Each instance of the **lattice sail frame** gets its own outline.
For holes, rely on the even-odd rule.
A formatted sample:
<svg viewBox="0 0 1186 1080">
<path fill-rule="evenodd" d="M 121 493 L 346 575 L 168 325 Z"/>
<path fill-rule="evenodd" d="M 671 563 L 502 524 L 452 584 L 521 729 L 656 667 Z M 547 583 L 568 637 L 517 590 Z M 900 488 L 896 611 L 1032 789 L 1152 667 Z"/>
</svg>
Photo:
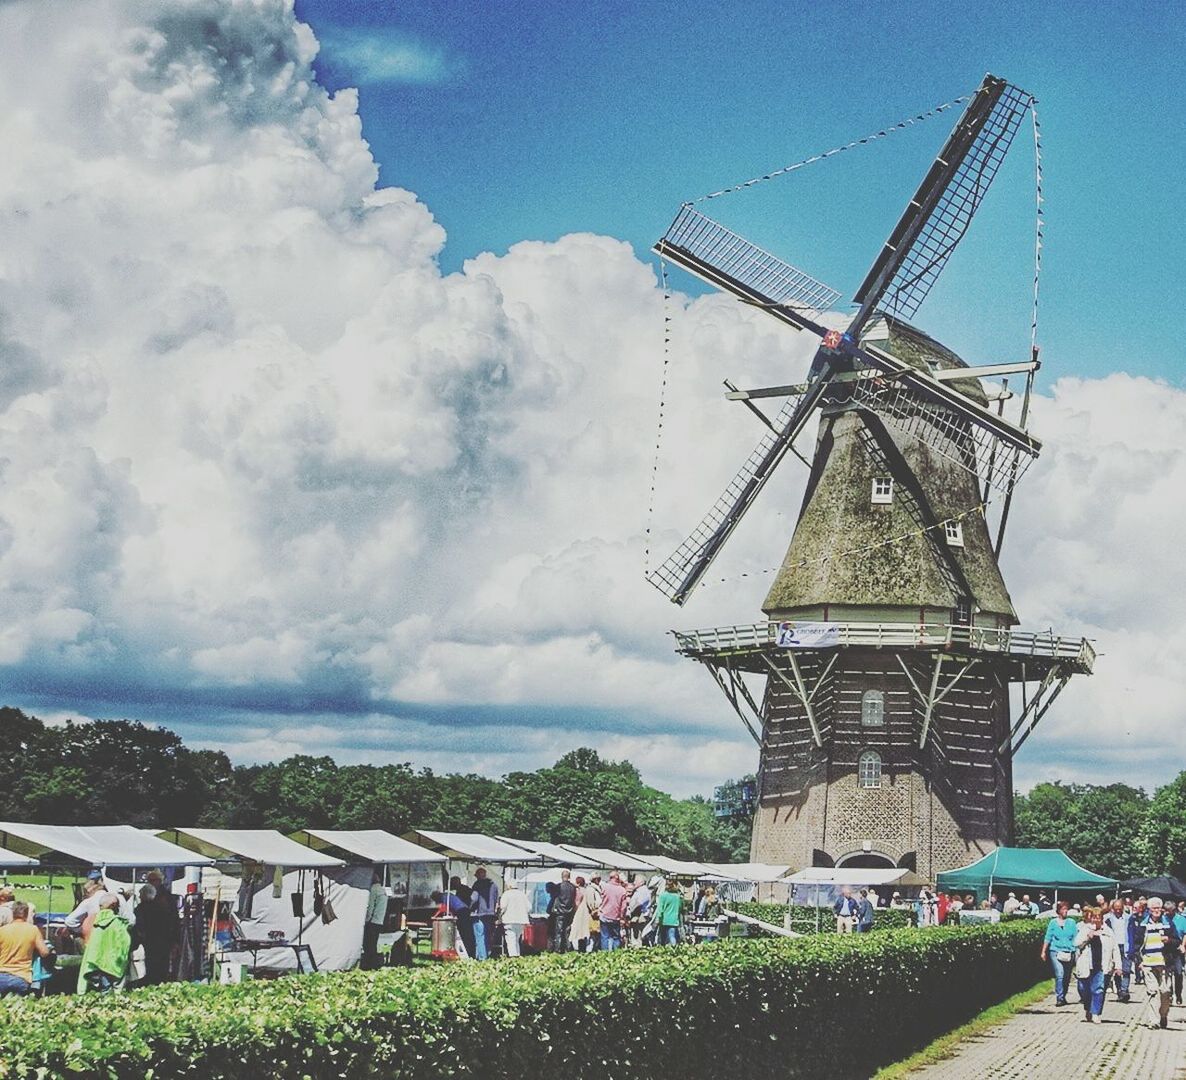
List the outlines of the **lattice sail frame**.
<svg viewBox="0 0 1186 1080">
<path fill-rule="evenodd" d="M 842 294 L 790 264 L 759 247 L 685 203 L 664 236 L 661 243 L 679 248 L 762 296 L 767 304 L 807 312 L 823 312 L 831 309 Z"/>
<path fill-rule="evenodd" d="M 910 245 L 909 253 L 886 286 L 877 303 L 878 310 L 908 320 L 914 316 L 964 234 L 1006 155 L 1014 136 L 1033 101 L 1031 94 L 1007 83 L 977 137 L 931 213 L 923 229 Z"/>
<path fill-rule="evenodd" d="M 870 377 L 857 380 L 852 386 L 852 402 L 878 414 L 907 436 L 917 440 L 939 455 L 959 465 L 999 492 L 1006 493 L 1025 473 L 1035 456 L 1002 439 L 945 405 L 930 399 L 866 364 L 857 356 L 858 369 L 869 373 Z"/>
<path fill-rule="evenodd" d="M 786 429 L 803 395 L 789 397 L 773 421 L 775 430 L 768 431 L 698 525 L 664 561 L 650 572 L 647 579 L 670 598 L 680 592 L 687 574 L 687 566 L 703 552 L 721 529 L 725 527 L 760 470 L 779 440 L 779 434 Z M 742 506 L 742 511 L 756 495 L 754 490 Z M 791 445 L 788 441 L 783 448 L 784 453 Z"/>
</svg>

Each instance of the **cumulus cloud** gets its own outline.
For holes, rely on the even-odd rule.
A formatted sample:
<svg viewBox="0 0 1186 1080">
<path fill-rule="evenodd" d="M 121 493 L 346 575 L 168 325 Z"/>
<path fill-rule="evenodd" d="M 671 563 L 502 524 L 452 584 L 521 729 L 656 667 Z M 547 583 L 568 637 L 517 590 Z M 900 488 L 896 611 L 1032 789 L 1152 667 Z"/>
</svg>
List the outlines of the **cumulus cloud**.
<svg viewBox="0 0 1186 1080">
<path fill-rule="evenodd" d="M 752 621 L 792 530 L 803 474 L 788 463 L 739 530 L 719 568 L 731 583 L 705 589 L 680 613 L 641 580 L 662 351 L 663 300 L 652 271 L 620 240 L 582 234 L 478 256 L 447 276 L 437 266 L 445 234 L 415 194 L 378 183 L 351 89 L 328 94 L 312 73 L 318 44 L 285 0 L 115 0 L 78 5 L 20 0 L 0 7 L 0 139 L 0 385 L 0 663 L 15 701 L 48 710 L 154 719 L 244 759 L 307 749 L 349 760 L 398 759 L 494 772 L 538 766 L 583 742 L 639 762 L 650 780 L 687 792 L 754 766 L 754 748 L 703 671 L 673 656 L 667 627 Z M 1150 774 L 1122 756 L 1111 724 L 1168 717 L 1183 688 L 1173 660 L 1185 624 L 1171 605 L 1182 572 L 1166 514 L 1179 515 L 1186 394 L 1119 374 L 1108 381 L 1060 381 L 1036 411 L 1048 450 L 1020 494 L 1006 570 L 1025 621 L 1102 638 L 1101 674 L 1068 692 L 1027 749 L 1029 761 L 1100 776 Z M 656 558 L 681 539 L 762 433 L 749 413 L 720 399 L 723 376 L 747 385 L 784 382 L 803 374 L 812 343 L 725 297 L 676 298 L 654 530 Z M 1150 751 L 1181 753 L 1184 737 L 1162 723 Z M 1095 755 L 1066 755 L 1064 743 L 1099 746 Z"/>
</svg>

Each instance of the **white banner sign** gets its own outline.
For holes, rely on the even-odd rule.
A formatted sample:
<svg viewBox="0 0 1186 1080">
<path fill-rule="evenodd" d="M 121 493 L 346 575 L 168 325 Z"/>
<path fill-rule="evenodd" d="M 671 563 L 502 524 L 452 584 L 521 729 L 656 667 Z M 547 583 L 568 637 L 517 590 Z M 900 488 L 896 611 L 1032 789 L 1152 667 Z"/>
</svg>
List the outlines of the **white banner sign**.
<svg viewBox="0 0 1186 1080">
<path fill-rule="evenodd" d="M 777 647 L 813 649 L 837 646 L 840 644 L 840 628 L 837 624 L 815 623 L 794 623 L 784 622 L 779 624 L 776 639 Z"/>
</svg>

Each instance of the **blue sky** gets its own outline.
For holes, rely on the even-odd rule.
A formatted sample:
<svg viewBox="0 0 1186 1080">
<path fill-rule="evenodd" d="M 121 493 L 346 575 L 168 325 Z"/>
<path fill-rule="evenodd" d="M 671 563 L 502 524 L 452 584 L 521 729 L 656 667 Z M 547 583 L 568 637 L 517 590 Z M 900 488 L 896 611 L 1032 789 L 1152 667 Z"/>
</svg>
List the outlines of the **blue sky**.
<svg viewBox="0 0 1186 1080">
<path fill-rule="evenodd" d="M 195 745 L 227 747 L 240 762 L 310 752 L 496 774 L 547 763 L 580 744 L 634 761 L 652 783 L 686 794 L 754 769 L 755 750 L 699 667 L 675 656 L 665 630 L 755 619 L 796 517 L 804 471 L 784 467 L 715 567 L 726 582 L 678 611 L 641 580 L 665 323 L 648 251 L 683 201 L 837 145 L 975 89 L 988 69 L 1038 94 L 1044 128 L 1048 222 L 1036 429 L 1046 446 L 1014 503 L 1003 567 L 1025 627 L 1096 638 L 1103 654 L 1095 677 L 1073 682 L 1019 760 L 1017 778 L 1164 783 L 1186 758 L 1183 675 L 1186 505 L 1186 397 L 1177 342 L 1182 293 L 1181 25 L 1155 9 L 979 7 L 974 23 L 948 9 L 764 4 L 374 4 L 297 0 L 321 47 L 285 0 L 122 0 L 64 5 L 58 0 L 0 0 L 0 137 L 11 151 L 0 174 L 0 605 L 0 674 L 6 701 L 48 716 L 125 716 L 172 725 Z M 808 364 L 810 341 L 725 298 L 669 308 L 675 321 L 653 535 L 665 553 L 686 533 L 756 439 L 754 418 L 720 398 L 722 374 L 748 385 L 783 382 Z M 850 296 L 955 119 L 953 113 L 710 206 L 714 216 Z M 916 320 L 975 363 L 1026 357 L 1034 216 L 1031 139 L 1023 130 L 974 227 Z"/>
<path fill-rule="evenodd" d="M 1048 221 L 1040 341 L 1049 379 L 1068 374 L 1098 375 L 1120 368 L 1182 383 L 1175 320 L 1157 316 L 1186 302 L 1180 271 L 1183 246 L 1183 98 L 1178 77 L 1186 20 L 1168 4 L 989 4 L 958 12 L 949 5 L 816 4 L 805 10 L 772 1 L 590 4 L 370 3 L 298 0 L 297 8 L 323 41 L 318 71 L 328 86 L 360 85 L 364 133 L 382 166 L 382 183 L 406 186 L 423 198 L 449 234 L 441 265 L 450 270 L 480 251 L 504 252 L 514 242 L 586 230 L 627 239 L 641 255 L 661 233 L 682 200 L 846 141 L 973 89 L 987 69 L 1037 94 L 1043 127 Z M 953 120 L 948 114 L 878 144 L 710 206 L 722 220 L 850 296 Z M 1024 128 L 974 228 L 917 320 L 976 362 L 1018 358 L 1026 350 L 1033 225 L 1032 142 Z"/>
</svg>

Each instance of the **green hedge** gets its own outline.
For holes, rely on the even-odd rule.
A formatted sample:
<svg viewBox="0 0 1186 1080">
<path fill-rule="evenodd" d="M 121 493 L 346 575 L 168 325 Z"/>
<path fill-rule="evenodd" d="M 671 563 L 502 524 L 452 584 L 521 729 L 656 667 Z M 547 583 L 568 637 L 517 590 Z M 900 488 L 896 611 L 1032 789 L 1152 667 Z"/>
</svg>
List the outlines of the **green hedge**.
<svg viewBox="0 0 1186 1080">
<path fill-rule="evenodd" d="M 726 905 L 730 910 L 783 927 L 787 909 L 787 905 L 768 903 L 746 902 Z M 895 929 L 913 926 L 912 912 L 899 909 L 878 909 L 875 913 L 874 930 Z M 791 910 L 792 915 L 791 930 L 807 933 L 814 933 L 816 925 L 816 908 L 811 906 L 794 906 Z M 831 908 L 819 908 L 819 923 L 821 930 L 835 931 L 835 916 Z"/>
<path fill-rule="evenodd" d="M 61 1075 L 143 1079 L 258 1080 L 268 1077 L 432 1079 L 447 1077 L 515 1078 L 560 1074 L 584 1076 L 620 1069 L 639 1076 L 745 1075 L 748 1080 L 860 1076 L 911 1051 L 1040 978 L 1044 968 L 1037 960 L 1042 927 L 1017 923 L 1009 926 L 822 936 L 808 940 L 768 939 L 400 970 L 313 975 L 229 987 L 165 986 L 120 995 L 0 1001 L 0 1076 L 8 1080 Z"/>
</svg>

